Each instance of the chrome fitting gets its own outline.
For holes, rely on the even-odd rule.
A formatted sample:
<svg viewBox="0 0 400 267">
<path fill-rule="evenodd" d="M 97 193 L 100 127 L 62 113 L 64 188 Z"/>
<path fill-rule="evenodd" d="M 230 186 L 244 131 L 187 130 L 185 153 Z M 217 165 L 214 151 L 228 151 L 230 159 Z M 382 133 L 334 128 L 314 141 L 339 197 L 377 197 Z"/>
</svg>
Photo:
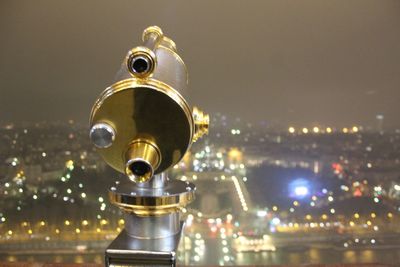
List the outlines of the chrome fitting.
<svg viewBox="0 0 400 267">
<path fill-rule="evenodd" d="M 90 138 L 93 144 L 98 148 L 106 148 L 111 146 L 115 139 L 115 130 L 109 124 L 105 123 L 98 123 L 94 125 L 93 125 L 91 129 L 90 130 Z"/>
</svg>

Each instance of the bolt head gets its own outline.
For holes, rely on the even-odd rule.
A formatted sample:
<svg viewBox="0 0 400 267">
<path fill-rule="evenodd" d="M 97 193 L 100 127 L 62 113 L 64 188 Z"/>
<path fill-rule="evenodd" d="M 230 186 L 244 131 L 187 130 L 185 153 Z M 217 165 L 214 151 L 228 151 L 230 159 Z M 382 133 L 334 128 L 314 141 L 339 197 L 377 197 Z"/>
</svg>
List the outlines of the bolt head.
<svg viewBox="0 0 400 267">
<path fill-rule="evenodd" d="M 109 125 L 105 123 L 100 123 L 93 125 L 90 131 L 90 138 L 92 142 L 96 147 L 101 148 L 105 148 L 110 147 L 115 139 L 115 132 L 113 128 Z"/>
</svg>

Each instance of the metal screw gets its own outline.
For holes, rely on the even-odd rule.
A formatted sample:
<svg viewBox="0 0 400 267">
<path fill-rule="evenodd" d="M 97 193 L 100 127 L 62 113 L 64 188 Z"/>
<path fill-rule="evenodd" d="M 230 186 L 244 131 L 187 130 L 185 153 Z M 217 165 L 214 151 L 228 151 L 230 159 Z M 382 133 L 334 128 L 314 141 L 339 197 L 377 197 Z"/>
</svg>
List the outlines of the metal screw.
<svg viewBox="0 0 400 267">
<path fill-rule="evenodd" d="M 94 125 L 93 125 L 90 131 L 90 138 L 92 142 L 96 147 L 101 148 L 106 148 L 111 146 L 115 138 L 115 132 L 113 128 L 109 125 L 105 123 L 98 123 Z"/>
</svg>

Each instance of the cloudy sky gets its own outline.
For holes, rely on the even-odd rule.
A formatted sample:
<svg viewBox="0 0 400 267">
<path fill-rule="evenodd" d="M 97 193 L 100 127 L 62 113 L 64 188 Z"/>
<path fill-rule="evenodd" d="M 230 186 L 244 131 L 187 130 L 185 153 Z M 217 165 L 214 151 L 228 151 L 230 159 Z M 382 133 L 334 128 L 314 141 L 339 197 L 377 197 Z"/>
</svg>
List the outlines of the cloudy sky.
<svg viewBox="0 0 400 267">
<path fill-rule="evenodd" d="M 375 114 L 384 114 L 386 126 L 400 127 L 400 1 L 379 0 L 329 1 L 140 1 L 43 1 L 10 1 L 0 0 L 0 122 L 18 121 L 64 120 L 70 118 L 83 122 L 87 121 L 92 104 L 100 92 L 111 83 L 127 50 L 139 44 L 142 30 L 151 25 L 157 25 L 177 43 L 178 50 L 189 68 L 191 104 L 195 104 L 212 113 L 219 112 L 253 122 L 262 121 L 303 126 L 319 124 L 341 127 L 352 124 L 375 125 Z"/>
</svg>

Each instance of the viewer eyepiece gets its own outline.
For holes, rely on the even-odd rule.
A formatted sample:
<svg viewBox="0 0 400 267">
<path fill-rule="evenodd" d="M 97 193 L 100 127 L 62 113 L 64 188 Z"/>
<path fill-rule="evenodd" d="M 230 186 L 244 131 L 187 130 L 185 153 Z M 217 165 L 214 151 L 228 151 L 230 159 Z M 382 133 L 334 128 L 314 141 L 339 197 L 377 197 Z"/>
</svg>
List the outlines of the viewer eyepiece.
<svg viewBox="0 0 400 267">
<path fill-rule="evenodd" d="M 143 56 L 135 56 L 137 57 L 133 57 L 131 61 L 131 69 L 134 73 L 141 74 L 148 72 L 150 69 L 150 64 L 151 64 L 147 58 Z"/>
<path fill-rule="evenodd" d="M 149 181 L 160 164 L 161 158 L 159 150 L 157 146 L 151 142 L 147 140 L 137 140 L 132 143 L 128 149 L 125 155 L 126 162 L 125 167 L 125 172 L 131 181 L 141 183 Z"/>
<path fill-rule="evenodd" d="M 143 159 L 139 158 L 135 158 L 127 162 L 126 167 L 126 172 L 129 178 L 134 181 L 139 182 L 146 182 L 153 176 L 154 172 L 154 170 L 150 163 Z"/>
<path fill-rule="evenodd" d="M 137 160 L 133 162 L 128 166 L 133 175 L 138 176 L 143 176 L 147 175 L 152 172 L 152 169 L 149 163 L 146 162 L 141 160 Z"/>
<path fill-rule="evenodd" d="M 127 62 L 127 67 L 129 72 L 136 77 L 140 78 L 144 78 L 150 75 L 154 70 L 156 62 L 155 61 L 155 57 L 154 52 L 145 47 L 138 47 L 133 49 L 128 57 Z"/>
</svg>

